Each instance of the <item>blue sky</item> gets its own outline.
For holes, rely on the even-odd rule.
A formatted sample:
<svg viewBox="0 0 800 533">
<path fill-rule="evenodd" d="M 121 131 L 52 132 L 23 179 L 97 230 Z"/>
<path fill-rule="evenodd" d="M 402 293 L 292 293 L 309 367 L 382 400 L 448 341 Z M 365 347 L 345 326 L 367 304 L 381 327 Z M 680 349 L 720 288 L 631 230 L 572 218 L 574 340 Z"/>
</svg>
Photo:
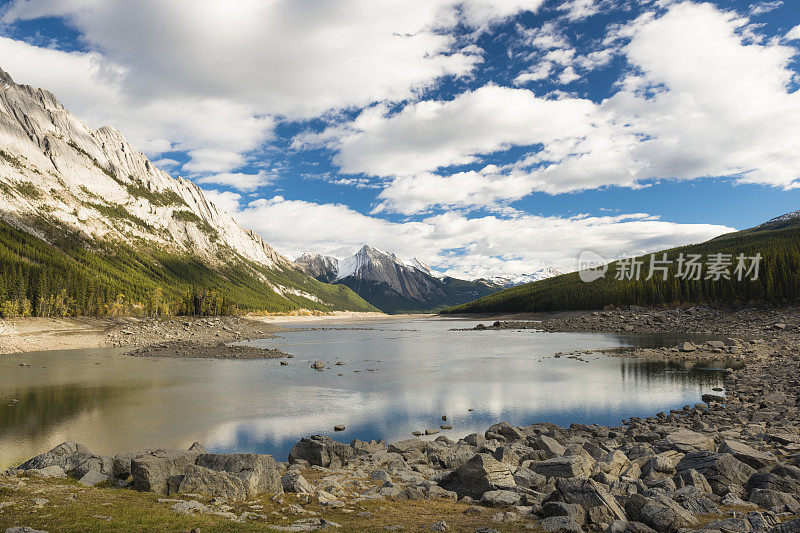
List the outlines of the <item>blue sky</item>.
<svg viewBox="0 0 800 533">
<path fill-rule="evenodd" d="M 800 104 L 798 66 L 800 7 L 796 2 L 724 0 L 702 2 L 663 0 L 414 0 L 375 2 L 364 0 L 228 1 L 17 0 L 1 3 L 0 65 L 18 81 L 51 89 L 69 109 L 93 127 L 111 123 L 168 172 L 192 179 L 245 226 L 253 228 L 280 251 L 293 257 L 309 249 L 343 258 L 363 243 L 421 259 L 446 272 L 465 277 L 524 273 L 547 265 L 568 271 L 585 248 L 611 258 L 701 240 L 800 208 Z"/>
</svg>

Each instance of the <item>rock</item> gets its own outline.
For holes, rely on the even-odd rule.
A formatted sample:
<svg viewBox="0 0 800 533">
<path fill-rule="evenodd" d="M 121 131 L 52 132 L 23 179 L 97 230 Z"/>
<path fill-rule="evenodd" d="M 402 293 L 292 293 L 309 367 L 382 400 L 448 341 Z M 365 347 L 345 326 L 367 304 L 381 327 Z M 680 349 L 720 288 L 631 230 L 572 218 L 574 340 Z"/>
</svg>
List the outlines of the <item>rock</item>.
<svg viewBox="0 0 800 533">
<path fill-rule="evenodd" d="M 85 486 L 89 487 L 93 487 L 110 479 L 109 477 L 97 471 L 98 470 L 90 470 L 79 479 L 79 483 Z"/>
<path fill-rule="evenodd" d="M 341 431 L 345 431 L 346 427 L 345 425 L 334 425 L 334 431 L 340 432 Z"/>
<path fill-rule="evenodd" d="M 234 500 L 244 500 L 249 496 L 244 483 L 241 479 L 225 472 L 221 472 L 197 465 L 188 465 L 181 475 L 171 477 L 169 481 L 170 488 L 169 493 L 199 494 L 211 496 L 223 497 Z"/>
<path fill-rule="evenodd" d="M 443 520 L 441 520 L 431 525 L 429 529 L 433 531 L 446 531 L 450 529 L 447 523 Z"/>
<path fill-rule="evenodd" d="M 501 422 L 490 427 L 484 434 L 487 440 L 495 439 L 496 440 L 512 442 L 523 439 L 525 436 L 519 429 L 512 426 L 506 422 Z"/>
<path fill-rule="evenodd" d="M 658 533 L 648 526 L 639 522 L 613 521 L 605 533 Z"/>
<path fill-rule="evenodd" d="M 486 491 L 513 489 L 516 485 L 513 475 L 508 466 L 495 460 L 491 455 L 481 453 L 475 455 L 468 461 L 446 476 L 440 483 L 443 488 L 456 492 L 460 497 L 468 496 L 479 500 Z"/>
<path fill-rule="evenodd" d="M 770 533 L 800 533 L 800 518 L 798 518 L 784 523 L 776 526 L 770 530 Z"/>
<path fill-rule="evenodd" d="M 693 486 L 705 493 L 712 493 L 713 490 L 705 477 L 694 469 L 688 469 L 680 472 L 673 477 L 673 481 L 678 489 L 688 486 Z"/>
<path fill-rule="evenodd" d="M 616 520 L 628 520 L 625 512 L 607 488 L 593 480 L 562 479 L 557 482 L 557 490 L 565 502 L 580 505 L 591 516 L 607 518 L 606 523 Z"/>
<path fill-rule="evenodd" d="M 564 516 L 552 516 L 544 519 L 539 522 L 538 525 L 541 530 L 550 533 L 583 533 L 583 530 L 581 526 L 571 518 Z"/>
<path fill-rule="evenodd" d="M 288 493 L 309 494 L 314 493 L 314 488 L 302 475 L 297 472 L 288 472 L 281 477 L 281 482 L 283 490 Z"/>
<path fill-rule="evenodd" d="M 534 471 L 547 477 L 565 478 L 580 477 L 588 477 L 592 471 L 591 466 L 585 458 L 581 456 L 572 455 L 572 456 L 557 457 L 536 463 L 533 467 Z"/>
<path fill-rule="evenodd" d="M 800 513 L 800 504 L 792 495 L 785 493 L 767 489 L 753 489 L 751 493 L 748 501 L 757 505 L 763 508 L 772 510 L 776 507 L 780 508 L 779 512 L 788 512 L 794 514 Z"/>
<path fill-rule="evenodd" d="M 754 473 L 748 480 L 744 486 L 745 490 L 749 493 L 757 489 L 763 489 L 786 493 L 791 495 L 796 498 L 800 496 L 800 482 L 787 477 L 783 477 L 770 472 L 768 473 Z"/>
<path fill-rule="evenodd" d="M 679 346 L 679 350 L 682 352 L 693 352 L 697 349 L 693 343 L 689 342 L 685 342 L 680 345 Z"/>
<path fill-rule="evenodd" d="M 93 454 L 87 447 L 80 443 L 70 441 L 60 444 L 49 451 L 39 455 L 25 462 L 16 469 L 20 470 L 41 469 L 52 466 L 58 466 L 67 472 L 74 468 Z"/>
<path fill-rule="evenodd" d="M 333 440 L 329 437 L 325 436 L 314 435 L 309 438 L 304 438 L 299 442 L 294 445 L 289 454 L 289 462 L 294 464 L 300 460 L 306 461 L 313 466 L 320 466 L 328 468 L 339 468 L 347 464 L 349 458 L 354 456 L 353 448 L 345 444 Z"/>
<path fill-rule="evenodd" d="M 5 529 L 5 533 L 48 533 L 45 531 L 36 529 L 25 526 L 20 526 L 16 527 L 10 527 Z"/>
<path fill-rule="evenodd" d="M 165 495 L 169 494 L 168 478 L 181 475 L 187 467 L 194 464 L 198 454 L 194 453 L 171 450 L 161 450 L 152 454 L 132 459 L 131 464 L 132 485 L 134 489 L 145 492 L 153 492 Z"/>
<path fill-rule="evenodd" d="M 749 521 L 744 518 L 728 518 L 726 519 L 718 520 L 710 522 L 704 526 L 704 529 L 713 531 L 716 530 L 726 533 L 749 533 L 752 531 L 752 527 Z"/>
<path fill-rule="evenodd" d="M 320 518 L 307 518 L 296 521 L 288 526 L 282 526 L 270 525 L 266 527 L 270 530 L 292 532 L 305 531 L 311 531 L 320 530 L 328 528 L 341 528 L 340 524 Z"/>
<path fill-rule="evenodd" d="M 552 501 L 544 503 L 540 514 L 545 517 L 558 516 L 564 516 L 570 518 L 580 525 L 583 526 L 586 522 L 586 511 L 581 505 L 556 501 Z"/>
<path fill-rule="evenodd" d="M 776 457 L 771 453 L 759 451 L 741 442 L 730 440 L 725 440 L 720 446 L 718 451 L 721 453 L 728 453 L 732 455 L 737 459 L 753 468 L 758 469 L 773 465 L 778 462 Z"/>
<path fill-rule="evenodd" d="M 388 452 L 395 453 L 405 454 L 415 450 L 421 452 L 427 447 L 429 443 L 421 439 L 414 438 L 408 439 L 394 443 L 388 445 Z"/>
<path fill-rule="evenodd" d="M 320 371 L 325 369 L 325 363 L 321 361 L 316 361 L 310 366 L 313 368 Z"/>
<path fill-rule="evenodd" d="M 743 485 L 756 470 L 734 458 L 730 453 L 714 453 L 706 451 L 687 453 L 675 468 L 679 472 L 686 470 L 693 469 L 704 475 L 715 494 L 722 494 L 725 487 L 731 485 Z"/>
<path fill-rule="evenodd" d="M 424 430 L 425 435 L 432 435 L 436 434 L 440 432 L 440 429 L 434 428 L 430 428 Z"/>
<path fill-rule="evenodd" d="M 288 362 L 286 361 L 280 361 L 280 365 L 283 366 L 288 366 Z"/>
<path fill-rule="evenodd" d="M 480 501 L 492 507 L 508 507 L 518 505 L 521 500 L 521 495 L 509 490 L 494 490 L 492 491 L 488 491 L 483 494 Z"/>
<path fill-rule="evenodd" d="M 718 395 L 710 394 L 704 394 L 700 397 L 702 401 L 708 404 L 717 403 L 725 403 L 726 398 Z"/>
<path fill-rule="evenodd" d="M 707 450 L 711 451 L 715 450 L 715 444 L 713 439 L 699 433 L 686 429 L 680 429 L 667 435 L 664 440 L 669 447 L 680 452 L 685 453 Z"/>
<path fill-rule="evenodd" d="M 204 512 L 208 509 L 206 506 L 195 500 L 191 500 L 187 501 L 181 500 L 172 505 L 172 509 L 177 512 L 183 514 L 191 514 L 197 512 Z"/>
<path fill-rule="evenodd" d="M 649 498 L 634 493 L 628 500 L 625 509 L 629 517 L 636 522 L 641 522 L 659 532 L 674 532 L 679 529 L 693 527 L 698 525 L 697 519 L 675 502 L 667 497 Z"/>
<path fill-rule="evenodd" d="M 518 487 L 533 489 L 544 487 L 547 481 L 546 475 L 544 476 L 524 467 L 518 467 L 513 473 L 514 479 Z"/>
<path fill-rule="evenodd" d="M 31 469 L 26 471 L 32 475 L 37 475 L 44 478 L 61 478 L 67 476 L 64 470 L 61 466 L 55 465 L 50 466 L 39 469 Z"/>
<path fill-rule="evenodd" d="M 542 435 L 537 438 L 532 445 L 533 448 L 545 451 L 547 454 L 548 458 L 555 456 L 561 456 L 566 452 L 566 448 L 554 439 L 548 436 Z"/>
</svg>

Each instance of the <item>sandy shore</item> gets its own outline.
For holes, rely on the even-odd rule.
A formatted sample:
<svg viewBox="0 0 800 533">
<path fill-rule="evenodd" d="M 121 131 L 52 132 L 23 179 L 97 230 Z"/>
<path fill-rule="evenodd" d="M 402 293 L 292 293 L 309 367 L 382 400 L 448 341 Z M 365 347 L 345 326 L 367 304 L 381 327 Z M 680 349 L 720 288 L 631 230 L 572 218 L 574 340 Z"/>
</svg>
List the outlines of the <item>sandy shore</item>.
<svg viewBox="0 0 800 533">
<path fill-rule="evenodd" d="M 0 354 L 55 350 L 113 347 L 140 348 L 169 342 L 177 346 L 181 343 L 190 343 L 194 346 L 214 347 L 231 341 L 267 337 L 285 329 L 281 326 L 290 323 L 317 324 L 331 321 L 344 322 L 374 321 L 400 317 L 374 313 L 337 312 L 326 315 L 308 316 L 278 315 L 254 315 L 242 317 L 169 317 L 157 319 L 137 318 L 101 318 L 83 317 L 59 319 L 36 317 L 0 320 Z M 431 315 L 412 315 L 416 317 Z"/>
</svg>

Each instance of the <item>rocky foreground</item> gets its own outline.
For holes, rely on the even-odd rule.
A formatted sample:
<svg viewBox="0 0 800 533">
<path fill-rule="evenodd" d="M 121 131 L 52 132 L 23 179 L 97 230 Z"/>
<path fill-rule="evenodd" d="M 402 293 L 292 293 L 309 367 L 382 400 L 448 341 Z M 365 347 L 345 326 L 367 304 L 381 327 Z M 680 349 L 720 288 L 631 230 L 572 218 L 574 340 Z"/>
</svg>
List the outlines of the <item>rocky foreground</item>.
<svg viewBox="0 0 800 533">
<path fill-rule="evenodd" d="M 686 531 L 755 532 L 800 532 L 800 344 L 793 315 L 764 317 L 747 330 L 747 319 L 730 315 L 718 322 L 737 335 L 750 334 L 700 345 L 685 343 L 675 349 L 654 351 L 662 356 L 742 360 L 744 367 L 726 372 L 723 393 L 703 396 L 703 402 L 644 419 L 633 418 L 614 428 L 574 424 L 567 429 L 543 422 L 519 428 L 500 422 L 481 434 L 472 434 L 456 442 L 441 435 L 434 440 L 412 439 L 386 445 L 382 442 L 339 443 L 326 436 L 312 436 L 295 444 L 286 463 L 276 462 L 269 456 L 250 454 L 207 454 L 198 445 L 189 450 L 148 450 L 109 457 L 94 454 L 80 444 L 66 443 L 29 461 L 0 477 L 0 499 L 24 490 L 23 484 L 50 477 L 72 476 L 80 485 L 120 487 L 159 494 L 157 504 L 175 514 L 228 520 L 232 529 L 255 523 L 263 530 L 303 531 L 328 528 L 357 531 L 428 529 L 489 532 L 525 530 L 551 531 L 668 532 Z M 5 507 L 0 501 L 0 524 L 25 525 L 7 518 L 20 503 Z M 593 320 L 619 320 L 618 315 L 597 314 Z M 698 321 L 698 326 L 716 333 L 714 323 Z M 656 321 L 655 316 L 637 311 L 640 320 Z M 653 351 L 634 350 L 632 355 L 652 356 Z M 109 488 L 104 494 L 132 492 Z"/>
</svg>

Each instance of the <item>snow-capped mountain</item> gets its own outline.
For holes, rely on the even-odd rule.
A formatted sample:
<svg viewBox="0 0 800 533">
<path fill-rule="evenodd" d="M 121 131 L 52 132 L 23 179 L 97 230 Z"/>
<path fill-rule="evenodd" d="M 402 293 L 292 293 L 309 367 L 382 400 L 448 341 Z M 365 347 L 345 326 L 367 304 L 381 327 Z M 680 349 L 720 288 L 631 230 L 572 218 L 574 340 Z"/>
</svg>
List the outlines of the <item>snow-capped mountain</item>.
<svg viewBox="0 0 800 533">
<path fill-rule="evenodd" d="M 501 286 L 507 288 L 525 284 L 561 275 L 563 273 L 550 267 L 546 267 L 530 273 L 513 276 L 498 276 L 487 278 L 487 281 Z"/>
<path fill-rule="evenodd" d="M 760 229 L 777 226 L 796 221 L 800 218 L 800 210 L 788 213 L 773 218 L 757 226 L 752 229 Z"/>
<path fill-rule="evenodd" d="M 298 270 L 293 263 L 278 253 L 255 233 L 240 226 L 206 197 L 201 189 L 189 180 L 173 177 L 159 169 L 129 143 L 120 132 L 108 125 L 94 131 L 68 111 L 49 91 L 15 83 L 10 75 L 0 69 L 0 216 L 3 222 L 58 247 L 58 235 L 73 234 L 88 242 L 117 243 L 139 250 L 177 254 L 216 268 L 247 265 L 266 291 L 273 290 L 281 307 L 295 307 L 285 299 L 325 306 L 325 298 L 314 288 L 320 284 L 304 276 L 277 276 L 278 272 Z"/>
<path fill-rule="evenodd" d="M 309 274 L 322 281 L 331 280 L 336 283 L 348 286 L 370 303 L 387 312 L 414 311 L 428 311 L 472 300 L 499 290 L 501 286 L 485 280 L 467 281 L 441 276 L 420 260 L 415 258 L 405 263 L 394 254 L 364 245 L 355 255 L 339 260 L 335 258 L 308 252 L 294 262 Z"/>
</svg>

